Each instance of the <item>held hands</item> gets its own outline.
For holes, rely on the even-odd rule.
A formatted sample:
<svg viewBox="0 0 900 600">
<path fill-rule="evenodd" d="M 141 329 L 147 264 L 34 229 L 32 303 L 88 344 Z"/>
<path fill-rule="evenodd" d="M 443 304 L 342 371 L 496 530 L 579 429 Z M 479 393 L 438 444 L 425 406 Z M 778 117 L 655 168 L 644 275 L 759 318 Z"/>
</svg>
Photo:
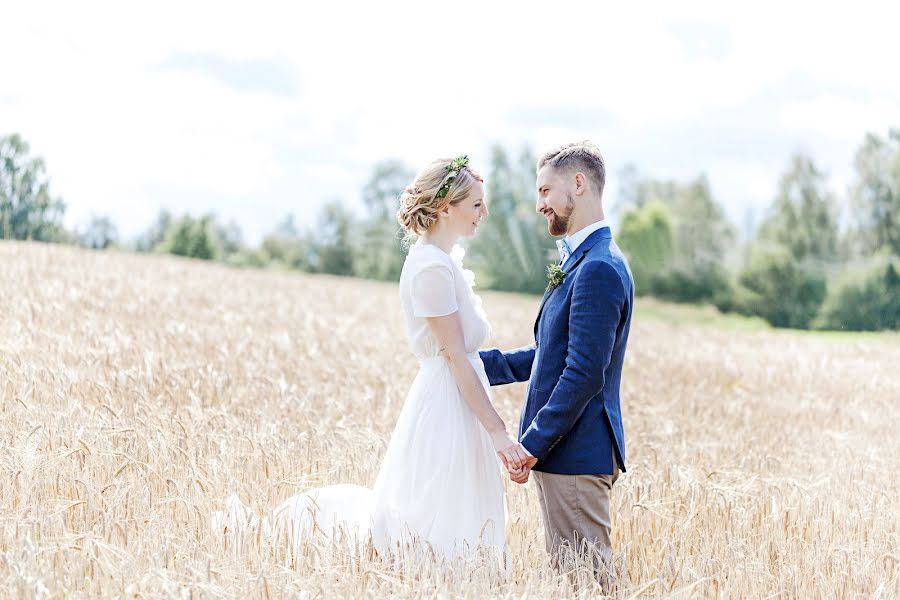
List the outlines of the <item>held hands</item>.
<svg viewBox="0 0 900 600">
<path fill-rule="evenodd" d="M 537 459 L 528 455 L 520 443 L 511 438 L 505 430 L 490 433 L 495 450 L 509 473 L 511 480 L 517 483 L 523 484 L 528 481 L 531 469 L 537 462 Z"/>
<path fill-rule="evenodd" d="M 529 479 L 530 473 L 534 465 L 538 462 L 537 458 L 526 456 L 526 462 L 524 466 L 518 470 L 507 468 L 512 481 L 519 484 L 527 483 Z"/>
<path fill-rule="evenodd" d="M 527 456 L 520 444 L 508 434 L 507 430 L 503 429 L 490 432 L 491 438 L 494 448 L 507 470 L 521 470 L 526 462 Z"/>
</svg>

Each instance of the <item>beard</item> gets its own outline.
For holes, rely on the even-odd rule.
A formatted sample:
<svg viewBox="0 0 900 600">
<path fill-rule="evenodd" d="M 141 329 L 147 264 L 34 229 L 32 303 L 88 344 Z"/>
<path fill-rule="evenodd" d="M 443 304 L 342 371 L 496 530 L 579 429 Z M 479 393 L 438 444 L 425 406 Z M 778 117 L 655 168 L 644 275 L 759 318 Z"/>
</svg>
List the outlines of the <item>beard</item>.
<svg viewBox="0 0 900 600">
<path fill-rule="evenodd" d="M 565 208 L 565 214 L 560 214 L 554 211 L 553 217 L 550 221 L 548 226 L 549 232 L 552 236 L 561 236 L 566 234 L 568 230 L 569 222 L 571 216 L 574 209 L 574 200 L 571 194 L 567 194 L 567 200 Z"/>
</svg>

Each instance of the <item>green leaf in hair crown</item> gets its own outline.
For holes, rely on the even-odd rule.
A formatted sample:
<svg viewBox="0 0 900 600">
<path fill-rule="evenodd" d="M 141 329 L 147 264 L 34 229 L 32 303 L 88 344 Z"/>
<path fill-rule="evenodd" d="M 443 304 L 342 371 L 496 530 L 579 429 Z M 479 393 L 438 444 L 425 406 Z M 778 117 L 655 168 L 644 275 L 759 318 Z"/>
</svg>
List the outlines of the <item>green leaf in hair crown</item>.
<svg viewBox="0 0 900 600">
<path fill-rule="evenodd" d="M 446 168 L 448 172 L 443 183 L 436 194 L 436 198 L 445 198 L 449 192 L 451 185 L 461 170 L 463 168 L 468 166 L 469 160 L 467 155 L 460 155 L 460 156 L 452 160 Z"/>
</svg>

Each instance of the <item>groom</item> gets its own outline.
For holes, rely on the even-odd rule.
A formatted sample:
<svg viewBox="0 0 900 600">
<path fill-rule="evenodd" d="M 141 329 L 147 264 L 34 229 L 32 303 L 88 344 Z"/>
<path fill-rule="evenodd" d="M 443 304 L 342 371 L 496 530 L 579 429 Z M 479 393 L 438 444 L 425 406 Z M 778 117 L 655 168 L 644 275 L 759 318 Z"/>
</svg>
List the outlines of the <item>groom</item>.
<svg viewBox="0 0 900 600">
<path fill-rule="evenodd" d="M 563 545 L 580 552 L 586 544 L 606 560 L 611 556 L 610 492 L 620 470 L 625 471 L 625 449 L 619 391 L 633 303 L 633 283 L 627 261 L 613 240 L 602 206 L 605 172 L 604 161 L 597 147 L 588 140 L 554 149 L 537 161 L 537 210 L 547 219 L 550 235 L 566 237 L 557 242 L 562 257 L 558 267 L 549 268 L 551 282 L 543 298 L 534 327 L 535 344 L 508 352 L 492 349 L 480 351 L 491 386 L 530 381 L 518 436 L 529 458 L 523 475 L 511 475 L 514 481 L 525 483 L 533 469 L 544 523 L 547 551 L 556 558 Z"/>
</svg>

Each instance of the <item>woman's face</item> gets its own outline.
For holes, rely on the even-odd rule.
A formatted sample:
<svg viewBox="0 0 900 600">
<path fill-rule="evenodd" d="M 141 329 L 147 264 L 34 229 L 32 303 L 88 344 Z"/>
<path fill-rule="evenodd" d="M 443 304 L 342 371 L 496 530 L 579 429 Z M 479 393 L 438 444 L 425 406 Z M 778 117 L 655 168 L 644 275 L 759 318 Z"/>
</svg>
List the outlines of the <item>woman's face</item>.
<svg viewBox="0 0 900 600">
<path fill-rule="evenodd" d="M 484 186 L 482 182 L 476 180 L 467 198 L 455 205 L 451 205 L 448 209 L 449 215 L 449 224 L 452 231 L 461 237 L 470 237 L 475 235 L 481 219 L 489 214 L 484 195 Z"/>
</svg>

